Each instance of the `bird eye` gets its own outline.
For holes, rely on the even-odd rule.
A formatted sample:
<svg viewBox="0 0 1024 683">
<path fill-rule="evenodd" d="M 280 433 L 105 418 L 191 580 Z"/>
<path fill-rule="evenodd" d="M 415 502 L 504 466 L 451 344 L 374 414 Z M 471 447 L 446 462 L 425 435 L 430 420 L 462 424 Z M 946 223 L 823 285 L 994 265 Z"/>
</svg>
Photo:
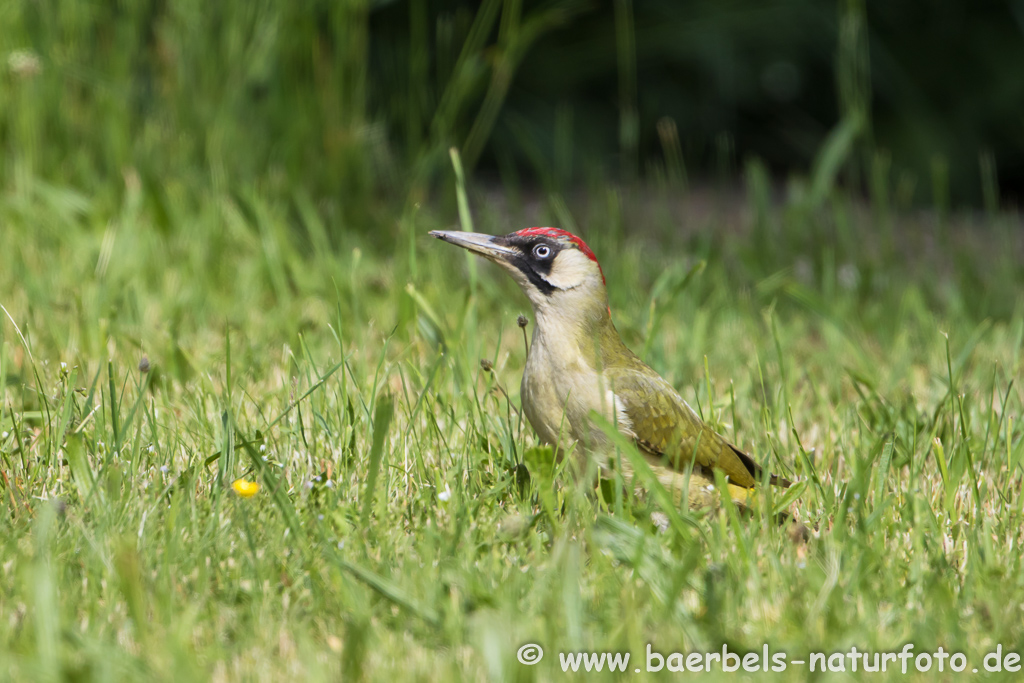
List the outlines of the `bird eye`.
<svg viewBox="0 0 1024 683">
<path fill-rule="evenodd" d="M 540 259 L 544 259 L 548 258 L 551 254 L 551 249 L 547 245 L 541 244 L 537 244 L 533 250 L 533 254 L 536 258 Z"/>
</svg>

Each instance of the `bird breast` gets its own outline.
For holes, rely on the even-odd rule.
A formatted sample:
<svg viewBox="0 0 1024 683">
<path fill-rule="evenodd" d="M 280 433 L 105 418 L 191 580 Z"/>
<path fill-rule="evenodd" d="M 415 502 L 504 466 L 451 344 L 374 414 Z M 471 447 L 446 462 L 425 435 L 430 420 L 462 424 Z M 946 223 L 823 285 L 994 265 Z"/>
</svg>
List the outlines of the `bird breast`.
<svg viewBox="0 0 1024 683">
<path fill-rule="evenodd" d="M 591 452 L 606 444 L 607 438 L 590 420 L 590 411 L 596 411 L 617 425 L 621 431 L 629 433 L 630 425 L 623 407 L 597 368 L 591 366 L 582 354 L 570 344 L 553 344 L 542 334 L 535 334 L 528 357 L 521 385 L 521 397 L 525 415 L 543 442 L 548 444 L 566 446 L 575 441 L 586 451 Z"/>
</svg>

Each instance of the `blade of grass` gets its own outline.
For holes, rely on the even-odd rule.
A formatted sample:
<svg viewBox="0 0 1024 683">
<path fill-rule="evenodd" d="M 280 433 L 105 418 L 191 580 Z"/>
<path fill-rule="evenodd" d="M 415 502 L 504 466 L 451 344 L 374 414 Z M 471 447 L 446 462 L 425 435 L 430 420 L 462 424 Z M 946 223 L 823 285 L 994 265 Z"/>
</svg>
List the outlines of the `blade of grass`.
<svg viewBox="0 0 1024 683">
<path fill-rule="evenodd" d="M 364 492 L 362 509 L 360 517 L 361 525 L 364 530 L 368 529 L 369 518 L 375 491 L 376 484 L 380 469 L 383 456 L 385 438 L 393 416 L 393 401 L 389 395 L 384 395 L 378 399 L 374 414 L 372 441 L 369 457 L 367 479 Z"/>
</svg>

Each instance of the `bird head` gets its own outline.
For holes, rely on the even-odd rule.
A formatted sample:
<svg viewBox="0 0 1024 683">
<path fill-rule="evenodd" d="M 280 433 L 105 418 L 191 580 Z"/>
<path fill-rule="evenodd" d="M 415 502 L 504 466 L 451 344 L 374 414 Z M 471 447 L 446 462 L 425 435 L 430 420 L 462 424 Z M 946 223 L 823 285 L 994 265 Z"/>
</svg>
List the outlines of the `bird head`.
<svg viewBox="0 0 1024 683">
<path fill-rule="evenodd" d="M 580 312 L 600 311 L 607 312 L 607 298 L 604 275 L 595 255 L 582 239 L 564 230 L 547 227 L 531 227 L 502 236 L 456 231 L 431 231 L 432 236 L 476 253 L 498 264 L 510 273 L 530 300 L 539 316 L 551 311 L 576 310 Z"/>
</svg>

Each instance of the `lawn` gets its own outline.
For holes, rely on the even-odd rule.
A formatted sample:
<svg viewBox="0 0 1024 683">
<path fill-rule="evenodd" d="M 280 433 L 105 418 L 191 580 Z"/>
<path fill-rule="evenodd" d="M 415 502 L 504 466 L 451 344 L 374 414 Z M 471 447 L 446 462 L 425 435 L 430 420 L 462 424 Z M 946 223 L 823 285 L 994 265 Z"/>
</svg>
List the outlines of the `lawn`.
<svg viewBox="0 0 1024 683">
<path fill-rule="evenodd" d="M 529 304 L 503 272 L 427 237 L 428 230 L 458 225 L 457 213 L 440 206 L 407 213 L 394 232 L 372 240 L 332 228 L 301 194 L 284 203 L 251 191 L 186 193 L 173 185 L 156 190 L 129 171 L 119 189 L 96 197 L 22 175 L 0 201 L 0 680 L 603 680 L 621 673 L 563 673 L 559 652 L 631 653 L 627 677 L 681 677 L 671 653 L 785 653 L 785 673 L 702 673 L 707 680 L 807 679 L 813 652 L 854 679 L 852 651 L 887 654 L 914 645 L 907 677 L 890 661 L 900 680 L 934 680 L 958 660 L 915 657 L 923 653 L 963 653 L 967 677 L 1000 645 L 1007 669 L 1024 649 L 1023 345 L 1024 341 L 1024 233 L 1018 213 L 893 212 L 833 190 L 815 200 L 795 191 L 774 201 L 754 168 L 743 190 L 682 191 L 667 185 L 607 187 L 555 202 L 474 184 L 467 195 L 476 231 L 496 233 L 547 223 L 579 231 L 597 253 L 608 280 L 613 317 L 625 340 L 711 422 L 760 461 L 800 482 L 792 500 L 772 499 L 753 516 L 668 510 L 682 524 L 658 525 L 666 516 L 652 496 L 573 479 L 518 417 L 519 383 L 526 352 L 517 320 Z M 770 514 L 779 504 L 813 530 L 807 543 L 795 542 Z M 539 664 L 520 664 L 516 652 L 530 642 L 544 648 Z M 261 486 L 250 498 L 233 492 L 239 477 Z M 658 663 L 648 646 L 668 659 L 660 674 L 632 673 Z"/>
</svg>

